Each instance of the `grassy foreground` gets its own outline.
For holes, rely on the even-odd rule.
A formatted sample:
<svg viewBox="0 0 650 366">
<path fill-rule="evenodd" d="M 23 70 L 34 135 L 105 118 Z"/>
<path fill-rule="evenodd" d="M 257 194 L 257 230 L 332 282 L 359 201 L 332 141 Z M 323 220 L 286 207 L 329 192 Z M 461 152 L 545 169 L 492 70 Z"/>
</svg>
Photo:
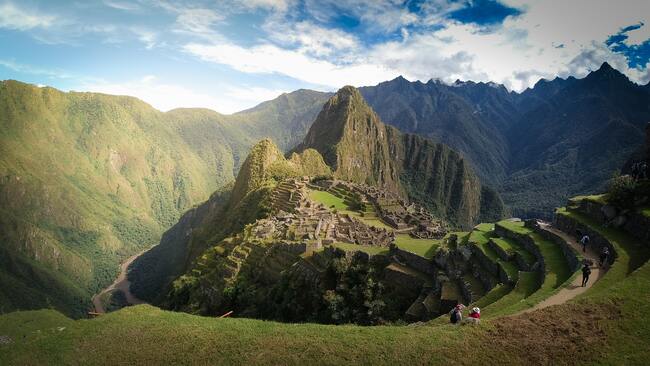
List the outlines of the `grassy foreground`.
<svg viewBox="0 0 650 366">
<path fill-rule="evenodd" d="M 589 298 L 515 317 L 485 321 L 478 327 L 441 325 L 377 327 L 337 326 L 306 324 L 288 324 L 246 319 L 215 319 L 164 311 L 145 305 L 127 308 L 92 320 L 73 321 L 52 310 L 17 312 L 0 316 L 0 335 L 11 336 L 12 344 L 0 344 L 0 365 L 76 364 L 315 364 L 484 364 L 522 364 L 526 363 L 581 364 L 643 364 L 650 356 L 646 341 L 650 336 L 650 323 L 645 316 L 650 310 L 650 265 L 646 264 L 626 278 L 612 285 L 608 297 Z"/>
</svg>

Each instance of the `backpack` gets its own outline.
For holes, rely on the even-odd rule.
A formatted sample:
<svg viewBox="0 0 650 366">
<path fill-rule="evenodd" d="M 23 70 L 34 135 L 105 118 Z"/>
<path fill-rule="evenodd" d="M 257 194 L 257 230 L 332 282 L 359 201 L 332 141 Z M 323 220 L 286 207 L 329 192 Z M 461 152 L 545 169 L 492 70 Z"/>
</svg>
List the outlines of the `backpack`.
<svg viewBox="0 0 650 366">
<path fill-rule="evenodd" d="M 455 310 L 452 310 L 450 317 L 450 322 L 454 324 L 458 322 L 460 320 L 459 318 L 459 314 L 458 310 L 454 309 Z"/>
</svg>

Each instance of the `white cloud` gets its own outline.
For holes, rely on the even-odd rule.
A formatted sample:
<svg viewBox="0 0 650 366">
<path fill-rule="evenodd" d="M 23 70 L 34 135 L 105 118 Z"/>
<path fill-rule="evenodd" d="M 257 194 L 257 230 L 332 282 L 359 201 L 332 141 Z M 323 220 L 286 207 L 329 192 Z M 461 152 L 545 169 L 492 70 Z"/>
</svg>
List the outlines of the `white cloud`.
<svg viewBox="0 0 650 366">
<path fill-rule="evenodd" d="M 167 111 L 177 108 L 207 108 L 222 113 L 232 113 L 252 107 L 258 104 L 262 101 L 274 98 L 286 91 L 282 90 L 267 89 L 258 87 L 228 86 L 219 86 L 209 93 L 197 92 L 184 86 L 166 83 L 162 81 L 155 75 L 146 75 L 139 79 L 120 83 L 97 82 L 84 84 L 79 87 L 80 90 L 116 95 L 127 95 L 136 97 L 148 103 L 158 110 Z"/>
<path fill-rule="evenodd" d="M 140 7 L 137 3 L 124 1 L 110 0 L 104 0 L 104 4 L 109 7 L 120 10 L 127 11 L 131 11 L 138 10 L 141 8 Z"/>
<path fill-rule="evenodd" d="M 22 31 L 37 28 L 47 28 L 53 25 L 57 19 L 55 16 L 51 15 L 40 14 L 36 12 L 21 8 L 10 2 L 0 4 L 0 28 L 4 28 Z"/>
<path fill-rule="evenodd" d="M 307 21 L 304 21 L 292 24 L 272 22 L 265 24 L 264 28 L 268 33 L 271 39 L 285 46 L 296 47 L 303 52 L 317 56 L 329 56 L 336 53 L 344 51 L 349 51 L 359 47 L 359 41 L 356 37 L 338 29 L 330 29 L 319 26 Z"/>
<path fill-rule="evenodd" d="M 298 51 L 288 50 L 269 44 L 264 44 L 248 48 L 243 47 L 232 44 L 205 44 L 191 43 L 184 47 L 185 51 L 195 55 L 206 61 L 228 65 L 236 70 L 249 73 L 277 73 L 289 76 L 309 83 L 337 88 L 349 84 L 359 86 L 394 77 L 396 74 L 382 66 L 374 64 L 360 62 L 347 65 L 337 65 L 331 62 L 310 57 Z"/>
<path fill-rule="evenodd" d="M 0 66 L 7 68 L 16 72 L 29 74 L 36 75 L 40 75 L 52 78 L 63 79 L 69 79 L 74 76 L 64 71 L 58 70 L 47 69 L 25 64 L 18 63 L 10 60 L 0 60 Z"/>
</svg>

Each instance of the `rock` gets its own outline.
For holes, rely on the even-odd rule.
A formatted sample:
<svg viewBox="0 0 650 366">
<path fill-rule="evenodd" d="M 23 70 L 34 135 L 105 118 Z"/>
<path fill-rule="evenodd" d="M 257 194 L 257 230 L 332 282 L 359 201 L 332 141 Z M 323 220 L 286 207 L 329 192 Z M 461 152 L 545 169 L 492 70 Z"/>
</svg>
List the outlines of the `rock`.
<svg viewBox="0 0 650 366">
<path fill-rule="evenodd" d="M 612 221 L 612 225 L 617 228 L 619 228 L 623 226 L 627 221 L 627 220 L 626 216 L 620 215 L 622 216 L 618 216 Z"/>
<path fill-rule="evenodd" d="M 601 211 L 607 220 L 611 220 L 615 218 L 617 213 L 617 209 L 614 206 L 610 205 L 604 205 L 603 207 L 602 205 Z"/>
<path fill-rule="evenodd" d="M 9 336 L 1 335 L 0 336 L 0 345 L 11 344 L 13 341 Z"/>
</svg>

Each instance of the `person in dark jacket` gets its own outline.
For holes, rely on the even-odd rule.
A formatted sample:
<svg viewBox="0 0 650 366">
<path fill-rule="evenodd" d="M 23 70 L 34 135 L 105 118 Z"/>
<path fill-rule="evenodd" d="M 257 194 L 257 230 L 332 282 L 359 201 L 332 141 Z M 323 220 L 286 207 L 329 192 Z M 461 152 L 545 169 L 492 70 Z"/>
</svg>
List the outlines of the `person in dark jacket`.
<svg viewBox="0 0 650 366">
<path fill-rule="evenodd" d="M 609 260 L 610 253 L 607 247 L 605 247 L 601 253 L 599 257 L 599 266 L 602 267 L 608 263 L 608 258 Z"/>
<path fill-rule="evenodd" d="M 590 273 L 591 275 L 591 270 L 588 263 L 584 263 L 582 270 L 583 277 L 582 282 L 582 287 L 585 287 L 589 279 Z"/>
</svg>

